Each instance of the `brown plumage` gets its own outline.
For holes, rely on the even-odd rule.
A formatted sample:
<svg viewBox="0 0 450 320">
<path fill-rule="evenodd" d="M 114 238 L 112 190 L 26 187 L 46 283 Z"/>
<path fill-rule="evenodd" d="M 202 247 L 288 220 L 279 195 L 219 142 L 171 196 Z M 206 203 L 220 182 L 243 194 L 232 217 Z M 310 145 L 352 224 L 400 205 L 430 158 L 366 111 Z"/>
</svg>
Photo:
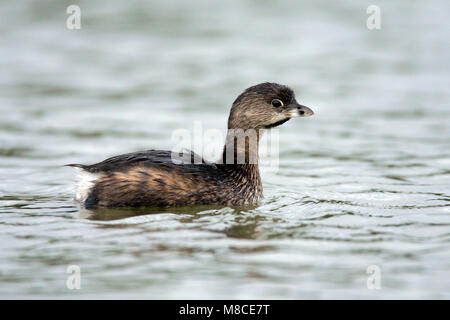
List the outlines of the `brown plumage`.
<svg viewBox="0 0 450 320">
<path fill-rule="evenodd" d="M 70 164 L 86 172 L 97 176 L 87 190 L 79 197 L 86 208 L 103 207 L 117 207 L 176 206 L 202 204 L 212 204 L 236 206 L 256 204 L 262 196 L 262 187 L 258 165 L 258 145 L 263 130 L 278 126 L 293 117 L 313 115 L 312 110 L 297 103 L 293 91 L 288 87 L 273 83 L 263 83 L 246 89 L 233 103 L 228 121 L 228 131 L 222 158 L 216 163 L 210 163 L 203 160 L 199 165 L 194 162 L 174 163 L 171 151 L 150 150 L 126 154 L 110 158 L 93 165 Z M 198 155 L 191 153 L 191 160 L 199 159 Z"/>
</svg>

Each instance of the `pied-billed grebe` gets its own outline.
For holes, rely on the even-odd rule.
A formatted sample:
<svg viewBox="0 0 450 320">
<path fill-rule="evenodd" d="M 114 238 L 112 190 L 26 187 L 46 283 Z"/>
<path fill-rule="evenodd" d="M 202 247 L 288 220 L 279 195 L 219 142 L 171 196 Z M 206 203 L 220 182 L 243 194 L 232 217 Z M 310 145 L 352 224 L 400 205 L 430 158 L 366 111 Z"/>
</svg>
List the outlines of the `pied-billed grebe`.
<svg viewBox="0 0 450 320">
<path fill-rule="evenodd" d="M 80 168 L 84 177 L 78 185 L 77 199 L 88 209 L 96 207 L 119 207 L 172 206 L 207 204 L 238 206 L 256 204 L 262 196 L 262 187 L 258 165 L 258 148 L 259 140 L 264 129 L 272 128 L 282 124 L 294 117 L 303 117 L 313 115 L 313 110 L 297 103 L 293 92 L 289 87 L 274 83 L 261 83 L 245 90 L 233 103 L 228 120 L 228 131 L 222 158 L 214 164 L 202 160 L 198 163 L 174 161 L 173 153 L 169 151 L 151 150 L 126 154 L 113 157 L 93 165 L 71 164 L 67 165 Z M 191 152 L 190 161 L 199 156 Z M 255 139 L 250 139 L 253 131 Z"/>
</svg>

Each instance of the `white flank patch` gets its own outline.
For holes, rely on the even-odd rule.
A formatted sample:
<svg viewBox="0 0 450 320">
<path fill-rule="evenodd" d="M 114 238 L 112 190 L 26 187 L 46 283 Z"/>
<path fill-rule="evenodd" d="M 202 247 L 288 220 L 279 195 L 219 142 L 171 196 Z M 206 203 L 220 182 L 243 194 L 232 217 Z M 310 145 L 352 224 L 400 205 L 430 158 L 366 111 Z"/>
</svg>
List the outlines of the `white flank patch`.
<svg viewBox="0 0 450 320">
<path fill-rule="evenodd" d="M 100 174 L 95 174 L 87 172 L 82 169 L 78 168 L 79 169 L 77 189 L 76 195 L 75 199 L 78 201 L 83 202 L 87 199 L 91 190 L 94 185 L 96 179 L 97 180 L 100 176 Z"/>
</svg>

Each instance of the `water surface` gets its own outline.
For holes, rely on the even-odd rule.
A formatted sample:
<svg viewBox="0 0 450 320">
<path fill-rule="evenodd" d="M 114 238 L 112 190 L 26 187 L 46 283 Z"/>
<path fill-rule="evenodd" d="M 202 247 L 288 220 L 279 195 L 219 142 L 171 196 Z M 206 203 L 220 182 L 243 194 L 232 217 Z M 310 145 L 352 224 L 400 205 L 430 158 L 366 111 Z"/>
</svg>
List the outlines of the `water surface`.
<svg viewBox="0 0 450 320">
<path fill-rule="evenodd" d="M 377 1 L 382 11 L 382 30 L 368 30 L 365 25 L 368 2 L 340 1 L 287 2 L 281 1 L 160 1 L 77 1 L 82 11 L 82 30 L 65 29 L 66 8 L 70 1 L 25 1 L 4 3 L 0 11 L 0 107 L 0 298 L 256 298 L 310 299 L 323 298 L 372 298 L 441 299 L 450 297 L 450 229 L 449 208 L 450 164 L 448 12 L 449 2 Z M 264 202 L 253 208 L 196 207 L 168 209 L 81 210 L 73 200 L 75 171 L 61 166 L 67 163 L 93 163 L 117 154 L 152 148 L 172 149 L 171 133 L 176 129 L 192 129 L 195 121 L 202 120 L 203 127 L 225 130 L 230 103 L 244 88 L 266 80 L 288 84 L 297 92 L 298 101 L 315 109 L 314 117 L 289 121 L 280 128 L 280 162 L 278 171 L 263 169 Z M 81 270 L 81 290 L 67 290 L 67 266 L 76 264 Z M 381 269 L 381 290 L 367 289 L 367 268 L 373 264 Z"/>
</svg>

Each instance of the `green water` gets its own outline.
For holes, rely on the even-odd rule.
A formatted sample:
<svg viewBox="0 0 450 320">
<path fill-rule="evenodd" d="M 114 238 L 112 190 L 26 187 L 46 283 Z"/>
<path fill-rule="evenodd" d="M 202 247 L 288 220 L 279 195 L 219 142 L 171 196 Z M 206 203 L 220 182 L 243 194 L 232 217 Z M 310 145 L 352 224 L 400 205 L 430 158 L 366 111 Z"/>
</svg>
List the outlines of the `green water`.
<svg viewBox="0 0 450 320">
<path fill-rule="evenodd" d="M 333 298 L 401 298 L 450 299 L 450 228 L 449 207 L 450 173 L 450 98 L 448 30 L 449 2 L 378 1 L 382 20 L 381 30 L 366 29 L 368 1 L 144 1 L 27 1 L 3 3 L 0 13 L 0 298 L 256 298 Z M 296 91 L 299 102 L 312 107 L 316 114 L 310 118 L 293 120 L 280 127 L 279 170 L 262 170 L 265 201 L 253 208 L 194 207 L 173 209 L 103 210 L 88 212 L 79 208 L 74 201 L 75 171 L 61 166 L 67 163 L 94 163 L 113 155 L 145 149 L 172 149 L 171 133 L 177 129 L 192 129 L 194 122 L 202 119 L 204 128 L 225 130 L 229 107 L 236 96 L 247 87 L 265 80 L 287 84 Z M 66 6 L 77 3 L 81 9 L 81 30 L 66 29 Z M 66 286 L 68 265 L 81 267 L 81 290 L 69 290 Z M 381 289 L 367 289 L 367 268 L 373 264 L 380 268 Z"/>
</svg>

